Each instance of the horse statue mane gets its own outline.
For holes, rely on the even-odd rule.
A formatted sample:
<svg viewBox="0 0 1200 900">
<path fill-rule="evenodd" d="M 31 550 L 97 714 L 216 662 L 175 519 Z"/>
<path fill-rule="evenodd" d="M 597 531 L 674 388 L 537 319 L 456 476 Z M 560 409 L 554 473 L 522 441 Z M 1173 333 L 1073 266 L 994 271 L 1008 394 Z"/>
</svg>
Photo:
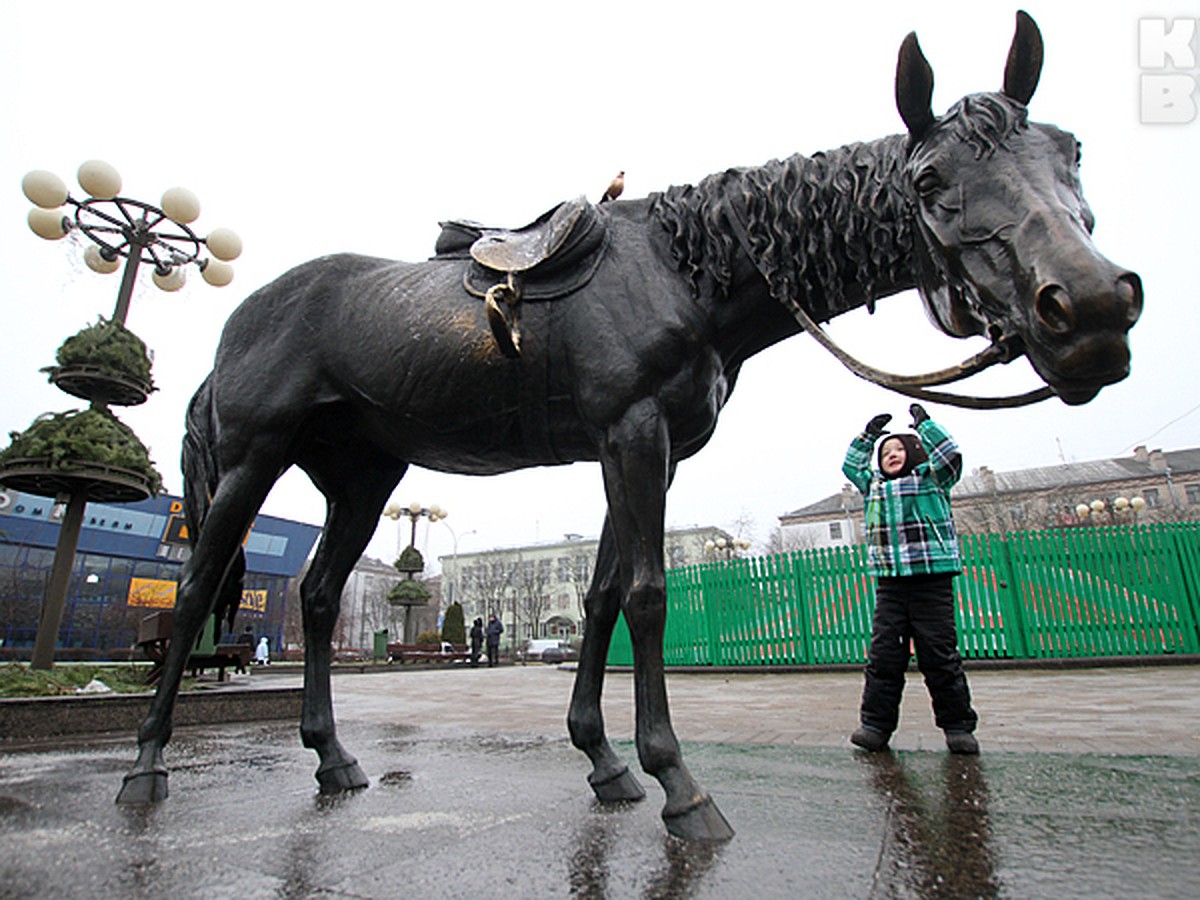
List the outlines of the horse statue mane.
<svg viewBox="0 0 1200 900">
<path fill-rule="evenodd" d="M 911 279 L 913 218 L 910 198 L 904 193 L 902 171 L 915 146 L 908 136 L 899 134 L 866 143 L 855 143 L 809 156 L 797 154 L 756 167 L 734 168 L 707 177 L 695 185 L 676 186 L 651 196 L 651 214 L 667 231 L 677 265 L 698 295 L 707 281 L 722 296 L 729 291 L 738 249 L 736 222 L 743 222 L 751 253 L 776 299 L 792 298 L 806 308 L 819 322 L 864 302 L 872 313 L 882 285 L 895 286 Z M 1013 133 L 1028 126 L 1026 106 L 998 92 L 965 96 L 932 125 L 923 140 L 946 128 L 974 147 L 979 158 L 989 155 Z M 861 298 L 850 295 L 851 285 L 861 290 Z"/>
</svg>

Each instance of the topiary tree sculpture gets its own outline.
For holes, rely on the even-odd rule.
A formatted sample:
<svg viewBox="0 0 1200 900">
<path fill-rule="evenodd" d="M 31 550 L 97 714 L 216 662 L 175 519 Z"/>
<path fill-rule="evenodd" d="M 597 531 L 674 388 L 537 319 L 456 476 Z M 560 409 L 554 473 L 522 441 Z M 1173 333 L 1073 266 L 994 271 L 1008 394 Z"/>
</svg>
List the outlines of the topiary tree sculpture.
<svg viewBox="0 0 1200 900">
<path fill-rule="evenodd" d="M 405 607 L 404 628 L 405 639 L 409 640 L 412 628 L 412 607 L 428 605 L 431 594 L 428 588 L 415 577 L 425 569 L 422 556 L 414 546 L 408 545 L 401 553 L 393 566 L 404 576 L 390 591 L 387 598 L 389 603 L 394 606 Z"/>
<path fill-rule="evenodd" d="M 461 646 L 466 644 L 466 636 L 464 612 L 461 604 L 456 601 L 450 604 L 447 608 L 443 619 L 442 640 L 453 645 Z"/>
<path fill-rule="evenodd" d="M 154 389 L 151 372 L 152 360 L 144 342 L 119 322 L 101 317 L 97 323 L 86 327 L 65 341 L 56 352 L 56 365 L 42 369 L 52 383 L 68 393 L 87 399 L 120 405 L 136 405 L 142 403 Z"/>
</svg>

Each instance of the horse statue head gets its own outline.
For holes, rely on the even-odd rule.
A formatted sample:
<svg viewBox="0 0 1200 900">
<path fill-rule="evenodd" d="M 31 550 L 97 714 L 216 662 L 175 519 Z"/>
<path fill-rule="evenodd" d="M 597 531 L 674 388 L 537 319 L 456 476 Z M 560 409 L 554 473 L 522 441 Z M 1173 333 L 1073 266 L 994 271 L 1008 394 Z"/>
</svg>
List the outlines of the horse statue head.
<svg viewBox="0 0 1200 900">
<path fill-rule="evenodd" d="M 1143 297 L 1139 275 L 1119 267 L 1101 255 L 1091 240 L 1094 218 L 1082 194 L 1079 176 L 1080 143 L 1073 135 L 1050 125 L 1029 122 L 1026 108 L 1039 80 L 1043 47 L 1038 27 L 1026 13 L 1018 12 L 1016 33 L 1007 60 L 1002 92 L 967 95 L 939 118 L 930 110 L 934 76 L 914 34 L 909 34 L 900 49 L 895 86 L 897 105 L 909 132 L 904 182 L 914 219 L 913 240 L 918 287 L 930 316 L 943 331 L 954 336 L 985 335 L 1014 355 L 1023 351 L 1039 375 L 1064 402 L 1074 405 L 1090 401 L 1102 387 L 1128 376 L 1130 361 L 1127 333 L 1141 313 Z"/>
</svg>

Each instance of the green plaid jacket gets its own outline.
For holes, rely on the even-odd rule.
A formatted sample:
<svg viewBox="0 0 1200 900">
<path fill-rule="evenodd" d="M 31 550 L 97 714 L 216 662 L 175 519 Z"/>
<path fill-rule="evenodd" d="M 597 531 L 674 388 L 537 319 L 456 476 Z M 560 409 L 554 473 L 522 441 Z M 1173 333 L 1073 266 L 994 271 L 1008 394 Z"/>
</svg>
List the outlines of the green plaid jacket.
<svg viewBox="0 0 1200 900">
<path fill-rule="evenodd" d="M 949 492 L 962 473 L 962 458 L 956 443 L 944 428 L 927 419 L 915 429 L 930 459 L 907 475 L 896 479 L 885 479 L 871 467 L 875 440 L 863 432 L 851 443 L 843 465 L 843 472 L 864 496 L 869 572 L 875 577 L 899 577 L 915 575 L 959 573 L 962 567 L 952 517 Z"/>
</svg>

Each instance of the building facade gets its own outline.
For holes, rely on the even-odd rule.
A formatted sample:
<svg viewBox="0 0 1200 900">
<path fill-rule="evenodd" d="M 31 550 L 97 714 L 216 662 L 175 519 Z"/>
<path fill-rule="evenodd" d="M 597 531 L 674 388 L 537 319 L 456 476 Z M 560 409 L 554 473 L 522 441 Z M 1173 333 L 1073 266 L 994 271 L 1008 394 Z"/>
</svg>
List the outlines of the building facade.
<svg viewBox="0 0 1200 900">
<path fill-rule="evenodd" d="M 1138 446 L 1132 456 L 1058 465 L 1007 472 L 992 472 L 986 465 L 963 477 L 951 492 L 955 526 L 960 534 L 1018 531 L 1117 523 L 1140 524 L 1200 519 L 1200 448 L 1163 452 Z M 779 517 L 781 542 L 785 550 L 843 546 L 862 541 L 862 495 L 847 483 L 839 493 Z"/>
<path fill-rule="evenodd" d="M 583 602 L 592 577 L 599 540 L 578 535 L 567 535 L 562 541 L 441 556 L 443 593 L 447 602 L 461 602 L 468 629 L 476 617 L 486 620 L 494 612 L 505 626 L 504 644 L 519 647 L 534 638 L 558 638 L 568 640 L 582 635 L 586 627 Z M 716 527 L 697 527 L 668 531 L 664 541 L 666 565 L 670 569 L 706 560 L 706 542 L 731 539 L 728 533 Z"/>
<path fill-rule="evenodd" d="M 56 647 L 56 658 L 128 659 L 141 619 L 158 609 L 173 609 L 181 566 L 189 554 L 181 497 L 163 495 L 139 502 L 126 504 L 87 503 Z M 0 489 L 0 658 L 27 658 L 33 647 L 58 541 L 63 507 L 52 499 Z M 289 580 L 299 573 L 312 548 L 320 528 L 260 514 L 244 542 L 247 566 L 242 603 L 233 632 L 250 625 L 258 637 L 267 636 L 273 653 L 283 649 Z"/>
<path fill-rule="evenodd" d="M 371 557 L 363 556 L 348 577 L 342 593 L 340 613 L 333 640 L 335 648 L 340 651 L 354 651 L 368 656 L 373 649 L 373 639 L 376 632 L 387 630 L 389 642 L 414 643 L 418 635 L 424 632 L 439 631 L 443 612 L 440 576 L 420 580 L 431 593 L 427 604 L 412 606 L 394 606 L 387 600 L 391 590 L 403 577 L 393 565 Z"/>
</svg>

